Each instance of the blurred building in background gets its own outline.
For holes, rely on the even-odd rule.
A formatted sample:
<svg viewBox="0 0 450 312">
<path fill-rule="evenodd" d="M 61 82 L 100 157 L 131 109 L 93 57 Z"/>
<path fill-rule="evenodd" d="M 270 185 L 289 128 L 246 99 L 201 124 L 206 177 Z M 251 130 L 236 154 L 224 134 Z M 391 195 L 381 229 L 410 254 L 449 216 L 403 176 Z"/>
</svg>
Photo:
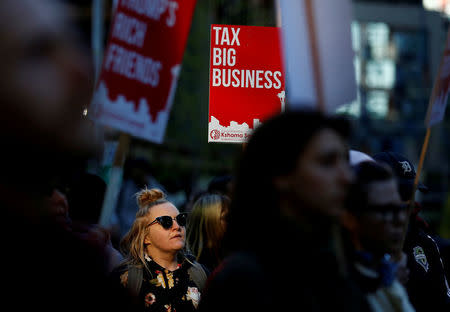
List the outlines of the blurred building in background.
<svg viewBox="0 0 450 312">
<path fill-rule="evenodd" d="M 391 150 L 406 155 L 417 167 L 426 131 L 424 122 L 434 81 L 438 71 L 445 43 L 449 24 L 449 7 L 442 1 L 370 1 L 353 1 L 354 21 L 352 25 L 353 46 L 355 53 L 355 66 L 358 88 L 358 99 L 341 108 L 341 112 L 353 118 L 357 131 L 354 138 L 354 145 L 370 154 L 385 150 Z M 417 194 L 426 207 L 423 212 L 433 228 L 438 228 L 448 189 L 450 141 L 447 137 L 448 129 L 448 119 L 432 128 L 430 140 L 420 179 L 430 187 L 431 191 L 428 195 Z"/>
</svg>

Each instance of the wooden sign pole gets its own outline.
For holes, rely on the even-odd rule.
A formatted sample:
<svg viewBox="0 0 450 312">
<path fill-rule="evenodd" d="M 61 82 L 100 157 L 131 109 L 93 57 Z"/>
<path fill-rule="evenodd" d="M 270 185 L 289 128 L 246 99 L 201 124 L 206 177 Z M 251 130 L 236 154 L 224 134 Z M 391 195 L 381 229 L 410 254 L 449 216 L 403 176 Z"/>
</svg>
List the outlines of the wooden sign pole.
<svg viewBox="0 0 450 312">
<path fill-rule="evenodd" d="M 323 95 L 323 90 L 321 72 L 321 67 L 319 56 L 319 52 L 317 40 L 317 35 L 315 25 L 313 2 L 312 0 L 305 0 L 305 9 L 308 26 L 309 37 L 310 41 L 311 52 L 311 56 L 313 64 L 314 83 L 316 91 L 316 96 L 317 106 L 320 111 L 325 112 L 325 105 Z"/>
<path fill-rule="evenodd" d="M 417 189 L 419 179 L 423 165 L 424 160 L 428 145 L 431 131 L 430 132 L 430 128 L 427 128 L 426 134 L 422 148 L 419 162 L 414 182 L 413 191 L 413 193 L 410 202 L 413 203 L 415 196 L 415 192 Z"/>
</svg>

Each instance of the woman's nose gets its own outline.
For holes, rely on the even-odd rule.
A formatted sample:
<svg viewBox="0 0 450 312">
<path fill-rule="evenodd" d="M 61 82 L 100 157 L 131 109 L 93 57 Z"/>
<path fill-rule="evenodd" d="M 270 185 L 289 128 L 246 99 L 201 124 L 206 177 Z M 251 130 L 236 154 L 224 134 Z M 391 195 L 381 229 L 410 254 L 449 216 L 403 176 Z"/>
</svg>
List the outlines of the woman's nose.
<svg viewBox="0 0 450 312">
<path fill-rule="evenodd" d="M 172 229 L 179 230 L 181 229 L 181 227 L 178 223 L 176 219 L 174 218 L 173 220 Z"/>
</svg>

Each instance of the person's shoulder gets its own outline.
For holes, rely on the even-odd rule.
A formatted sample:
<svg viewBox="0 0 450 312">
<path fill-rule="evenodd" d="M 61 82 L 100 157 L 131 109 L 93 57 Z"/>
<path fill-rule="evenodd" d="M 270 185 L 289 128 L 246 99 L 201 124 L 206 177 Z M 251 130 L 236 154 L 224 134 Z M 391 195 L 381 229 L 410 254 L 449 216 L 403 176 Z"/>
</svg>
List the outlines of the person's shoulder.
<svg viewBox="0 0 450 312">
<path fill-rule="evenodd" d="M 254 253 L 250 252 L 245 252 L 241 251 L 243 252 L 237 252 L 230 255 L 227 259 L 229 262 L 234 264 L 237 263 L 243 266 L 246 266 L 255 267 L 255 263 L 256 264 L 261 262 L 259 256 Z"/>
<path fill-rule="evenodd" d="M 420 249 L 421 248 L 426 252 L 430 253 L 431 254 L 439 255 L 439 251 L 438 246 L 434 238 L 427 232 L 422 229 L 418 229 L 416 234 L 415 239 L 410 246 L 410 248 L 416 249 Z"/>
<path fill-rule="evenodd" d="M 122 261 L 114 267 L 112 268 L 109 274 L 109 277 L 115 279 L 113 278 L 118 278 L 128 271 L 130 266 Z"/>
<path fill-rule="evenodd" d="M 188 253 L 183 256 L 189 261 L 184 262 L 187 263 L 187 264 L 190 269 L 191 267 L 198 270 L 203 270 L 207 276 L 208 275 L 211 273 L 207 266 L 204 263 L 197 261 L 195 256 L 189 253 Z"/>
<path fill-rule="evenodd" d="M 413 249 L 417 246 L 421 246 L 422 248 L 429 249 L 436 249 L 436 244 L 429 232 L 420 227 L 416 226 L 412 226 L 408 231 L 406 238 L 405 244 L 405 248 L 408 249 Z"/>
<path fill-rule="evenodd" d="M 255 280 L 260 279 L 261 276 L 264 276 L 264 268 L 262 262 L 260 258 L 254 254 L 249 252 L 237 252 L 230 255 L 223 260 L 214 270 L 211 274 L 211 277 L 220 281 L 227 281 L 231 282 L 234 280 Z"/>
<path fill-rule="evenodd" d="M 238 252 L 230 255 L 223 260 L 213 271 L 209 277 L 206 284 L 204 296 L 200 304 L 199 311 L 215 311 L 217 312 L 234 310 L 241 311 L 266 311 L 268 307 L 273 308 L 273 283 L 270 283 L 271 278 L 268 272 L 264 272 L 260 259 L 251 253 Z M 233 300 L 223 300 L 223 294 L 231 292 L 229 291 L 233 289 Z M 264 294 L 264 300 L 261 300 L 261 294 Z M 239 306 L 236 306 L 235 302 L 239 302 Z"/>
<path fill-rule="evenodd" d="M 181 259 L 177 259 L 182 261 L 181 270 L 183 271 L 187 271 L 189 278 L 198 288 L 198 289 L 203 290 L 210 273 L 209 269 L 204 265 L 198 262 L 195 257 L 191 253 L 187 253 L 182 255 Z"/>
</svg>

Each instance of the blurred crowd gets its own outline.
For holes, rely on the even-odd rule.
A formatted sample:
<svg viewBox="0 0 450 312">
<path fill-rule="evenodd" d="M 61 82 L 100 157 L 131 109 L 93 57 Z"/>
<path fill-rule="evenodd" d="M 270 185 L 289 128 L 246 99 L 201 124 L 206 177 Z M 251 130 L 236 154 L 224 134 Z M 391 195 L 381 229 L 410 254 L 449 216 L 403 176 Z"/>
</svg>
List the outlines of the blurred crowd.
<svg viewBox="0 0 450 312">
<path fill-rule="evenodd" d="M 96 139 L 94 124 L 82 114 L 92 95 L 93 67 L 67 21 L 69 14 L 59 2 L 48 0 L 1 0 L 0 5 L 0 55 L 1 134 L 3 143 L 0 180 L 0 201 L 5 213 L 2 228 L 4 253 L 11 263 L 4 267 L 4 305 L 14 310 L 113 311 L 291 311 L 450 311 L 449 266 L 449 242 L 431 231 L 419 212 L 425 208 L 415 199 L 416 192 L 427 192 L 428 188 L 421 183 L 415 185 L 416 172 L 412 163 L 404 156 L 389 150 L 370 155 L 349 148 L 349 140 L 354 130 L 347 119 L 313 110 L 287 111 L 271 118 L 256 129 L 237 160 L 234 172 L 212 178 L 206 188 L 192 195 L 182 207 L 172 200 L 164 186 L 151 177 L 149 164 L 139 159 L 128 162 L 115 211 L 115 228 L 104 228 L 98 224 L 107 185 L 102 178 L 86 171 L 87 162 L 101 154 L 103 141 Z"/>
</svg>

